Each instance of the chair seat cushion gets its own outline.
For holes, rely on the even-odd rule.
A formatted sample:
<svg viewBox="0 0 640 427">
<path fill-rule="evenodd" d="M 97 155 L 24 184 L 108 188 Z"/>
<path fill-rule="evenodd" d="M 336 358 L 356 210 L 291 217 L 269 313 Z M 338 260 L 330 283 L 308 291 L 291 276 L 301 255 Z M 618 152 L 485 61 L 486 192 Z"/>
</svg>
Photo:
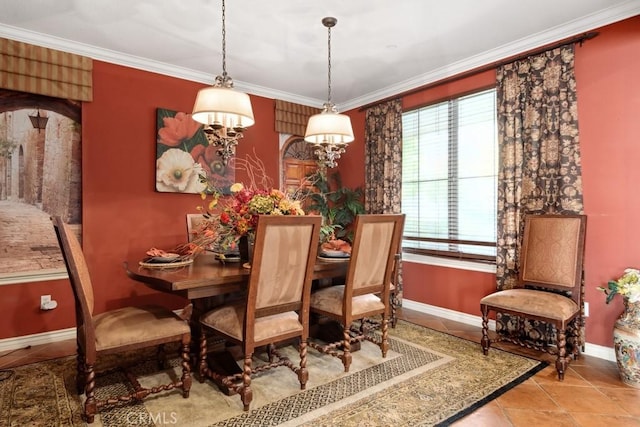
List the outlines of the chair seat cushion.
<svg viewBox="0 0 640 427">
<path fill-rule="evenodd" d="M 187 322 L 168 309 L 156 306 L 145 306 L 143 307 L 126 307 L 98 314 L 93 318 L 94 322 L 96 343 L 96 350 L 99 351 L 133 344 L 168 338 L 190 333 L 190 328 Z"/>
<path fill-rule="evenodd" d="M 550 292 L 527 289 L 508 289 L 510 290 L 499 291 L 489 295 L 481 299 L 480 304 L 489 306 L 497 310 L 502 309 L 516 311 L 525 314 L 538 316 L 556 320 L 568 320 L 580 310 L 575 301 L 565 296 Z"/>
<path fill-rule="evenodd" d="M 200 319 L 201 323 L 214 330 L 225 334 L 238 340 L 242 340 L 243 330 L 243 324 L 245 316 L 245 305 L 244 304 L 230 305 L 214 309 L 203 315 Z M 254 342 L 268 342 L 271 338 L 294 332 L 303 332 L 303 327 L 296 312 L 292 311 L 258 318 L 256 319 L 254 329 Z"/>
<path fill-rule="evenodd" d="M 331 286 L 324 288 L 312 293 L 310 304 L 311 308 L 340 316 L 342 315 L 343 296 L 345 287 L 343 284 L 336 286 Z M 373 294 L 367 294 L 358 296 L 352 298 L 352 316 L 357 318 L 367 313 L 378 311 L 383 313 L 385 306 L 379 297 Z"/>
</svg>

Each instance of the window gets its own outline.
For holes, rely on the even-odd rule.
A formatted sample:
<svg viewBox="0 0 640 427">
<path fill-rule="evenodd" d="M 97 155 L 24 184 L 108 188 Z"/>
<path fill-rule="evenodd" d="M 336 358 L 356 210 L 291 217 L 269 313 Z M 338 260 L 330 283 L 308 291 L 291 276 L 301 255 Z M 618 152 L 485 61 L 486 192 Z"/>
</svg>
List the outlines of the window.
<svg viewBox="0 0 640 427">
<path fill-rule="evenodd" d="M 497 147 L 496 90 L 492 89 L 403 113 L 402 210 L 406 215 L 403 243 L 404 251 L 424 254 L 490 261 L 495 261 L 498 151 Z"/>
</svg>

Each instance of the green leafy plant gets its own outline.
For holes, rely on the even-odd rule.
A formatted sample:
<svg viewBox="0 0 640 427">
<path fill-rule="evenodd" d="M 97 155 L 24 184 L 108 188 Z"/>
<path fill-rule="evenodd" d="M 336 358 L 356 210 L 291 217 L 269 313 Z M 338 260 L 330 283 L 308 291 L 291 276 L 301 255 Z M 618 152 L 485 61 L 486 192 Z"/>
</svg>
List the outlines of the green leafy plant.
<svg viewBox="0 0 640 427">
<path fill-rule="evenodd" d="M 363 191 L 360 187 L 352 189 L 343 186 L 340 174 L 336 172 L 327 177 L 323 172 L 316 172 L 309 177 L 309 181 L 313 183 L 316 191 L 311 192 L 307 196 L 306 210 L 310 212 L 314 211 L 322 215 L 323 219 L 321 230 L 321 242 L 326 242 L 333 239 L 340 239 L 352 242 L 353 232 L 350 227 L 357 215 L 365 213 L 363 201 Z"/>
</svg>

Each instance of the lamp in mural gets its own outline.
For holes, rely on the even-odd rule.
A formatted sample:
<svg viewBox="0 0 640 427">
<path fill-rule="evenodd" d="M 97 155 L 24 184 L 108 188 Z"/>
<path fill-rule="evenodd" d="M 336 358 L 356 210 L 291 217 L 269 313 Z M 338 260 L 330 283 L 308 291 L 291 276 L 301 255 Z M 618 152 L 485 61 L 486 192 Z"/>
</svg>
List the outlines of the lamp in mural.
<svg viewBox="0 0 640 427">
<path fill-rule="evenodd" d="M 33 128 L 38 129 L 38 133 L 40 133 L 40 130 L 45 129 L 48 121 L 48 117 L 40 115 L 39 108 L 37 111 L 37 115 L 35 116 L 29 115 L 29 118 L 32 124 Z"/>
<path fill-rule="evenodd" d="M 328 167 L 331 168 L 337 166 L 337 160 L 345 150 L 346 145 L 354 140 L 353 132 L 350 119 L 348 116 L 338 113 L 336 108 L 331 99 L 331 28 L 336 25 L 337 19 L 333 17 L 326 17 L 322 19 L 322 23 L 328 30 L 328 98 L 327 102 L 323 104 L 323 111 L 310 117 L 307 126 L 304 139 L 305 141 L 314 145 L 319 166 L 323 169 Z"/>
<path fill-rule="evenodd" d="M 198 122 L 204 124 L 204 132 L 209 144 L 216 145 L 218 154 L 222 159 L 223 164 L 227 165 L 228 161 L 235 153 L 235 149 L 239 139 L 243 137 L 243 130 L 255 123 L 250 99 L 247 94 L 233 90 L 233 81 L 226 72 L 226 53 L 225 0 L 222 1 L 222 74 L 217 76 L 212 86 L 200 90 L 197 95 L 192 114 L 192 118 Z"/>
</svg>

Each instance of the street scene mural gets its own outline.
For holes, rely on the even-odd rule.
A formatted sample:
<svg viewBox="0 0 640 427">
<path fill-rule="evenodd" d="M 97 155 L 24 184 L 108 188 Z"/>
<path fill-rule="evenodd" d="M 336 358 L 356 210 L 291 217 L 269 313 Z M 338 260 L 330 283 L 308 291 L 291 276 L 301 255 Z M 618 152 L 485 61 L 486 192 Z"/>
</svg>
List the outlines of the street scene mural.
<svg viewBox="0 0 640 427">
<path fill-rule="evenodd" d="M 0 89 L 0 280 L 9 281 L 26 276 L 65 271 L 62 257 L 50 219 L 54 215 L 59 216 L 72 225 L 79 235 L 81 224 L 81 102 Z"/>
</svg>

